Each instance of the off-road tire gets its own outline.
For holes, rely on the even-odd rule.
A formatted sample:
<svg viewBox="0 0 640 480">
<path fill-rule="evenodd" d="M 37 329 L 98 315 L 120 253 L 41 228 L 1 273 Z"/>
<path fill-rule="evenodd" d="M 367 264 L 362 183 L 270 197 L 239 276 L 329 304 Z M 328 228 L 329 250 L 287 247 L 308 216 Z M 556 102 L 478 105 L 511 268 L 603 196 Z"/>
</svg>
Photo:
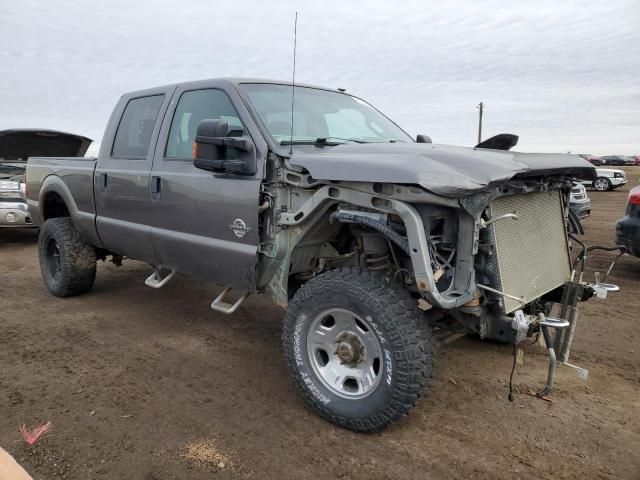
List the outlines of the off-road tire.
<svg viewBox="0 0 640 480">
<path fill-rule="evenodd" d="M 46 286 L 51 293 L 59 297 L 64 297 L 86 293 L 91 289 L 94 283 L 96 274 L 96 255 L 95 248 L 81 239 L 70 218 L 64 217 L 60 218 L 53 218 L 45 221 L 40 231 L 38 245 L 40 268 Z"/>
<path fill-rule="evenodd" d="M 416 300 L 398 283 L 388 281 L 381 273 L 353 268 L 342 268 L 322 274 L 310 280 L 297 291 L 289 305 L 284 325 L 283 340 L 285 360 L 298 390 L 307 404 L 319 415 L 332 423 L 352 430 L 364 432 L 379 431 L 407 414 L 424 394 L 432 379 L 434 348 L 432 332 L 417 306 Z M 373 324 L 375 333 L 383 352 L 381 379 L 369 395 L 360 399 L 344 398 L 329 390 L 314 371 L 307 349 L 307 335 L 313 320 L 324 311 L 334 308 L 347 309 Z"/>
<path fill-rule="evenodd" d="M 611 190 L 613 188 L 612 185 L 611 181 L 606 177 L 598 177 L 597 179 L 593 181 L 593 188 L 598 191 L 602 191 L 602 192 Z"/>
</svg>

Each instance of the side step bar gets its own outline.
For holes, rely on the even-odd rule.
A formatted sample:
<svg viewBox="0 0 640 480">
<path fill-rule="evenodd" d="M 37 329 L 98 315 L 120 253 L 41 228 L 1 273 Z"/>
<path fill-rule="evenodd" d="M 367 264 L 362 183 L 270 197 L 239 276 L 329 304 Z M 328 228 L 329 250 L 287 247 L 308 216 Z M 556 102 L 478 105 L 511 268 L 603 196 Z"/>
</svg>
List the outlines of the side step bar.
<svg viewBox="0 0 640 480">
<path fill-rule="evenodd" d="M 213 301 L 211 304 L 211 309 L 218 312 L 226 314 L 233 314 L 240 306 L 244 301 L 249 296 L 250 292 L 245 292 L 235 303 L 231 304 L 224 301 L 225 296 L 231 291 L 231 287 L 226 287 Z"/>
<path fill-rule="evenodd" d="M 154 270 L 154 271 L 150 276 L 146 278 L 145 283 L 149 287 L 158 289 L 162 287 L 168 283 L 170 279 L 174 276 L 175 272 L 176 271 L 172 271 L 167 275 L 163 278 L 161 274 L 158 270 Z"/>
<path fill-rule="evenodd" d="M 233 314 L 247 298 L 251 292 L 246 292 L 232 304 L 225 301 L 225 298 L 232 289 L 231 287 L 226 287 L 213 301 L 211 304 L 211 309 L 218 312 L 226 314 Z M 174 275 L 176 271 L 171 271 L 170 273 L 163 277 L 159 270 L 156 269 L 150 276 L 145 279 L 145 284 L 152 288 L 159 289 L 168 283 Z"/>
</svg>

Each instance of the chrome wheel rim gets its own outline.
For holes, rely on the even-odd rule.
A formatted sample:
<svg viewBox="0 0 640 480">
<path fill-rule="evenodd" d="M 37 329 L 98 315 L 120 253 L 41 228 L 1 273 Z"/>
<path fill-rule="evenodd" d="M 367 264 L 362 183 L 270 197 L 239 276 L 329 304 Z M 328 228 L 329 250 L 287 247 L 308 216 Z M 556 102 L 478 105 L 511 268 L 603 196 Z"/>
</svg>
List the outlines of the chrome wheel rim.
<svg viewBox="0 0 640 480">
<path fill-rule="evenodd" d="M 598 179 L 594 182 L 594 186 L 597 190 L 601 191 L 604 191 L 608 189 L 608 181 L 605 179 Z"/>
<path fill-rule="evenodd" d="M 364 398 L 372 393 L 378 385 L 382 376 L 383 358 L 379 339 L 370 322 L 346 309 L 334 308 L 325 311 L 314 318 L 307 333 L 307 348 L 309 360 L 316 375 L 331 392 L 343 398 L 354 399 Z"/>
</svg>

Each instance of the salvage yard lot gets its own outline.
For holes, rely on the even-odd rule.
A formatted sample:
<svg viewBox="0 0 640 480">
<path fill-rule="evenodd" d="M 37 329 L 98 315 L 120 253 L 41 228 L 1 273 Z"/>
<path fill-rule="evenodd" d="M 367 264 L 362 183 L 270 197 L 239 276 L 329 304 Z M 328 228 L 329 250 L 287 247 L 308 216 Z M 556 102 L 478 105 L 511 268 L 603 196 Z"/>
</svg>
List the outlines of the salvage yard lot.
<svg viewBox="0 0 640 480">
<path fill-rule="evenodd" d="M 207 306 L 219 288 L 181 277 L 159 290 L 148 289 L 143 282 L 151 268 L 138 262 L 126 262 L 120 269 L 109 263 L 99 264 L 96 285 L 90 294 L 62 300 L 47 293 L 38 270 L 35 231 L 0 231 L 0 443 L 36 478 L 157 480 L 231 478 L 354 478 L 358 479 L 397 478 L 591 478 L 640 479 L 640 419 L 640 259 L 624 256 L 609 280 L 623 289 L 605 301 L 594 299 L 582 308 L 573 351 L 573 363 L 590 370 L 589 380 L 583 383 L 568 366 L 559 369 L 552 403 L 526 394 L 541 387 L 546 375 L 546 357 L 537 345 L 529 346 L 513 380 L 520 392 L 512 404 L 506 399 L 511 360 L 511 347 L 465 338 L 441 348 L 432 391 L 405 420 L 379 434 L 357 434 L 329 425 L 304 407 L 283 365 L 280 336 L 282 311 L 259 296 L 251 297 L 233 317 L 214 313 Z M 590 191 L 593 215 L 584 222 L 588 243 L 612 244 L 615 221 L 622 216 L 629 187 L 639 184 L 640 168 L 626 168 L 631 182 L 622 189 L 603 193 Z M 29 450 L 20 440 L 19 425 L 53 421 L 52 435 Z M 605 272 L 611 254 L 595 254 L 591 268 Z"/>
</svg>

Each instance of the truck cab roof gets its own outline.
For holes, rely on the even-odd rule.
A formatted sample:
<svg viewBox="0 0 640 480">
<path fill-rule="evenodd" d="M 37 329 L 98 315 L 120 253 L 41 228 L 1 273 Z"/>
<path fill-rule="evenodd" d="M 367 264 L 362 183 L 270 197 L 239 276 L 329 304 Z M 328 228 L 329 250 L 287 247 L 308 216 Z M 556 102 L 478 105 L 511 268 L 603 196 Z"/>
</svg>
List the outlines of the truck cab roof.
<svg viewBox="0 0 640 480">
<path fill-rule="evenodd" d="M 134 97 L 146 95 L 159 91 L 173 90 L 179 86 L 191 88 L 197 88 L 203 86 L 210 86 L 213 84 L 238 87 L 242 84 L 252 83 L 263 84 L 288 85 L 293 87 L 292 81 L 245 77 L 221 77 L 219 78 L 212 78 L 193 81 L 173 83 L 145 89 L 128 92 L 123 95 L 125 97 Z M 295 82 L 295 86 L 300 87 L 311 88 L 342 93 L 349 95 L 343 88 L 332 89 L 316 85 Z"/>
</svg>

